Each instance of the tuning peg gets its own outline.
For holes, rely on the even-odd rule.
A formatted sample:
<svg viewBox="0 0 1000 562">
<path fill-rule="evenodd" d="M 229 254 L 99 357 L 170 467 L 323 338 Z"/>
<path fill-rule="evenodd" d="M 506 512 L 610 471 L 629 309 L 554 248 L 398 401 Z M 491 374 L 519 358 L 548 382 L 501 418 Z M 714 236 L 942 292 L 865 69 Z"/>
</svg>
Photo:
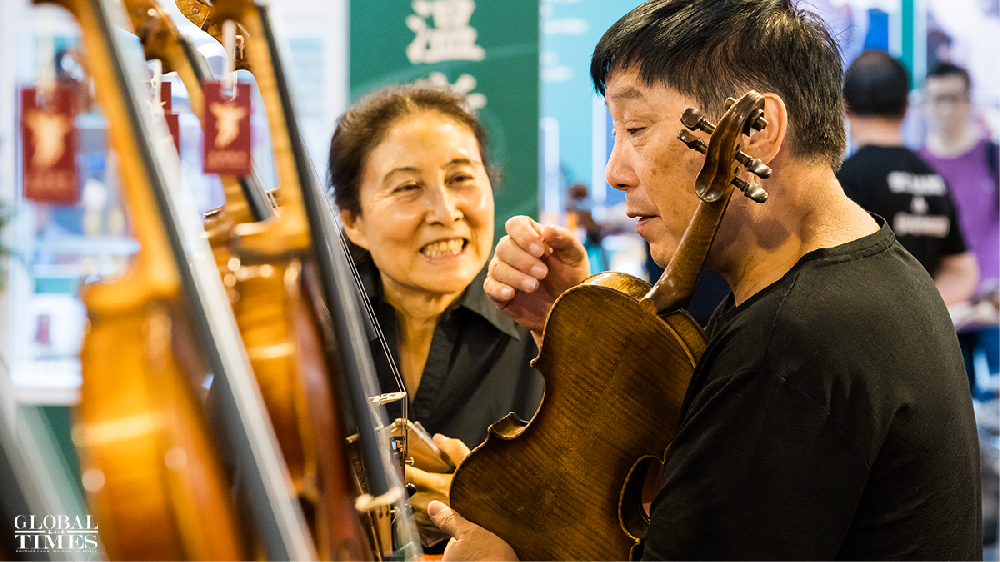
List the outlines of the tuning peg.
<svg viewBox="0 0 1000 562">
<path fill-rule="evenodd" d="M 749 158 L 751 157 L 741 151 L 737 151 L 736 160 L 738 161 L 751 172 L 763 179 L 768 178 L 771 174 L 772 170 L 758 158 Z"/>
<path fill-rule="evenodd" d="M 725 110 L 727 111 L 738 101 L 733 98 L 729 97 L 727 97 L 724 104 Z"/>
<path fill-rule="evenodd" d="M 750 183 L 737 177 L 732 180 L 733 184 L 743 192 L 745 196 L 758 203 L 763 203 L 767 200 L 768 196 L 767 192 L 756 183 Z"/>
<path fill-rule="evenodd" d="M 690 148 L 703 154 L 707 154 L 707 145 L 701 140 L 688 131 L 683 129 L 678 132 L 677 138 L 686 144 Z"/>
<path fill-rule="evenodd" d="M 705 119 L 704 115 L 698 108 L 687 108 L 681 117 L 681 121 L 684 126 L 691 130 L 701 130 L 710 134 L 714 133 L 716 126 Z"/>
</svg>

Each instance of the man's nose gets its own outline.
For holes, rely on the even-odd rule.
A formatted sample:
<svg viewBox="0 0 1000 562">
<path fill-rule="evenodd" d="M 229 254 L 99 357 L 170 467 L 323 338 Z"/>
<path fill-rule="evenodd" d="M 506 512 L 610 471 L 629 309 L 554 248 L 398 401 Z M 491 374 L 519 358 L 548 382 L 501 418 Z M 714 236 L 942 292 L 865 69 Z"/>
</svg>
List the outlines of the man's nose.
<svg viewBox="0 0 1000 562">
<path fill-rule="evenodd" d="M 606 180 L 610 186 L 623 191 L 629 188 L 638 185 L 638 177 L 635 172 L 634 167 L 634 155 L 631 148 L 627 146 L 616 136 L 610 157 L 606 167 Z"/>
</svg>

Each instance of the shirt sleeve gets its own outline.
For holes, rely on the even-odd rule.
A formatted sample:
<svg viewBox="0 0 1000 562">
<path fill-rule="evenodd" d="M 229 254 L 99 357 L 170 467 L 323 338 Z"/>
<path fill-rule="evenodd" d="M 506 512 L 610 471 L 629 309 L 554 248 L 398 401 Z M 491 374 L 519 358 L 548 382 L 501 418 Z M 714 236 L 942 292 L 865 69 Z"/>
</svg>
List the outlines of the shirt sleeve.
<svg viewBox="0 0 1000 562">
<path fill-rule="evenodd" d="M 692 401 L 683 425 L 668 452 L 661 489 L 653 504 L 651 518 L 643 553 L 644 559 L 666 560 L 807 559 L 834 559 L 847 532 L 867 478 L 867 467 L 839 426 L 833 422 L 824 407 L 780 377 L 759 372 L 742 372 L 711 383 Z"/>
</svg>

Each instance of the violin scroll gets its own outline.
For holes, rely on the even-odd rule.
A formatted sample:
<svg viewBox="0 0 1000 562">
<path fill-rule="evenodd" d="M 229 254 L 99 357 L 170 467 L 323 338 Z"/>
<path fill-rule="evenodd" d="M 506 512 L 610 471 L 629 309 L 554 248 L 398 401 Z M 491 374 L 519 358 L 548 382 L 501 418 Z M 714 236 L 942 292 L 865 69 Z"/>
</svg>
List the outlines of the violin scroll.
<svg viewBox="0 0 1000 562">
<path fill-rule="evenodd" d="M 751 157 L 739 149 L 742 135 L 750 135 L 753 130 L 762 130 L 768 125 L 763 116 L 763 97 L 751 90 L 738 101 L 731 98 L 726 99 L 726 114 L 718 126 L 707 120 L 701 110 L 689 107 L 679 119 L 688 130 L 701 130 L 711 135 L 710 143 L 706 144 L 686 130 L 681 130 L 677 137 L 690 148 L 706 155 L 706 163 L 696 182 L 697 193 L 705 202 L 714 202 L 722 196 L 722 190 L 718 185 L 718 176 L 730 176 L 722 185 L 730 182 L 742 191 L 744 195 L 759 203 L 767 201 L 767 192 L 755 183 L 748 182 L 735 176 L 736 170 L 729 172 L 729 166 L 723 163 L 734 160 L 759 177 L 765 179 L 770 176 L 772 170 L 759 159 Z M 724 154 L 733 153 L 730 158 L 722 159 Z M 715 133 L 720 128 L 720 135 Z"/>
</svg>

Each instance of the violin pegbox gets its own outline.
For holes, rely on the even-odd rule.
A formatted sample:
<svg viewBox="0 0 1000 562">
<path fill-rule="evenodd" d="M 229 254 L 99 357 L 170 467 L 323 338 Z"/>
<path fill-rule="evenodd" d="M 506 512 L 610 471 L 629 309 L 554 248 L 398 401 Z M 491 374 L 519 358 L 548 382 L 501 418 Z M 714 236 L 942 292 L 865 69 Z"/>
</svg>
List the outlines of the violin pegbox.
<svg viewBox="0 0 1000 562">
<path fill-rule="evenodd" d="M 738 101 L 728 97 L 725 103 L 726 114 L 720 123 L 726 123 L 728 128 L 737 128 L 739 135 L 733 131 L 729 133 L 730 150 L 734 151 L 732 159 L 760 178 L 765 179 L 769 177 L 772 170 L 758 158 L 753 158 L 740 150 L 740 136 L 745 135 L 749 136 L 755 130 L 762 130 L 767 126 L 767 122 L 763 117 L 763 97 L 751 91 Z M 706 119 L 702 111 L 696 108 L 687 108 L 679 120 L 688 129 L 679 131 L 677 138 L 690 148 L 710 157 L 719 158 L 727 147 L 721 145 L 713 152 L 711 141 L 708 145 L 689 131 L 702 130 L 714 138 L 718 127 Z M 729 181 L 743 192 L 745 196 L 761 204 L 767 200 L 768 194 L 759 184 L 745 181 L 735 175 L 739 170 L 738 165 Z M 696 182 L 699 197 L 708 202 L 713 202 L 721 196 L 721 190 L 711 188 L 712 181 L 700 181 Z M 718 143 L 726 143 L 725 138 Z"/>
</svg>

